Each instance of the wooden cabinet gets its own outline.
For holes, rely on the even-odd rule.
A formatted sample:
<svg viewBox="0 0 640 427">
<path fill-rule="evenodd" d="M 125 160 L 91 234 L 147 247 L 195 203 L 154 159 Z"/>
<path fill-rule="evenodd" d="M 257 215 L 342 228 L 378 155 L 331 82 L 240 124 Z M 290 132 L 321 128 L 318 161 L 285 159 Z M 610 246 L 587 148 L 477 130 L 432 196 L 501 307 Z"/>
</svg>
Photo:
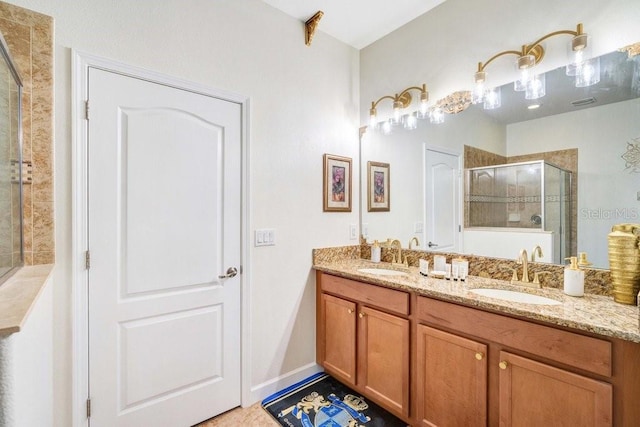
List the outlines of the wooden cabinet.
<svg viewBox="0 0 640 427">
<path fill-rule="evenodd" d="M 361 306 L 359 310 L 358 341 L 358 385 L 364 389 L 366 393 L 388 408 L 399 414 L 408 415 L 409 401 L 409 370 L 410 328 L 408 320 L 394 315 L 388 314 L 366 306 Z"/>
<path fill-rule="evenodd" d="M 321 294 L 322 302 L 324 323 L 323 327 L 324 349 L 321 364 L 337 378 L 348 384 L 355 385 L 356 377 L 356 304 L 352 302 L 326 294 Z"/>
<path fill-rule="evenodd" d="M 487 346 L 481 343 L 423 325 L 417 326 L 416 389 L 416 416 L 420 426 L 443 426 L 478 427 L 487 425 Z"/>
<path fill-rule="evenodd" d="M 500 425 L 509 426 L 608 426 L 612 425 L 612 388 L 610 384 L 579 375 L 503 351 L 500 352 L 499 401 Z"/>
<path fill-rule="evenodd" d="M 362 283 L 319 273 L 317 277 L 318 290 L 317 329 L 317 360 L 327 372 L 401 418 L 408 419 L 409 413 L 409 399 L 410 323 L 407 317 L 409 310 L 409 297 L 408 293 Z"/>
<path fill-rule="evenodd" d="M 637 426 L 640 418 L 640 405 L 635 404 L 640 392 L 640 344 L 613 338 L 607 338 L 487 311 L 406 292 L 317 272 L 317 361 L 329 373 L 368 399 L 382 406 L 413 426 L 605 426 Z"/>
<path fill-rule="evenodd" d="M 416 414 L 421 426 L 465 426 L 470 425 L 531 426 L 611 426 L 613 422 L 613 385 L 594 377 L 609 379 L 612 375 L 612 344 L 607 341 L 436 300 L 418 297 L 416 313 L 421 324 L 417 328 L 417 371 Z M 474 351 L 479 361 L 485 361 L 480 366 L 472 364 Z M 583 371 L 595 378 L 573 372 L 568 369 Z M 432 396 L 439 388 L 444 395 Z M 514 352 L 526 353 L 532 357 L 525 357 Z M 473 339 L 461 335 L 472 335 Z"/>
</svg>

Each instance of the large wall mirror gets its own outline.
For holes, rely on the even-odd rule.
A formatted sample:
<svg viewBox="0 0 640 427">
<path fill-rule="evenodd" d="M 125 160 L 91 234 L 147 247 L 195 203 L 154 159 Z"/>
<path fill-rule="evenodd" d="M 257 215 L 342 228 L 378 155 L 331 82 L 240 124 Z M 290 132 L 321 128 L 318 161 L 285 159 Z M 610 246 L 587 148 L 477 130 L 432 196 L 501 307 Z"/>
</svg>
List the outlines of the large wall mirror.
<svg viewBox="0 0 640 427">
<path fill-rule="evenodd" d="M 22 177 L 21 106 L 22 84 L 16 68 L 11 58 L 4 38 L 0 34 L 0 203 L 0 284 L 6 280 L 17 268 L 23 265 L 22 194 Z"/>
<path fill-rule="evenodd" d="M 406 247 L 415 236 L 419 242 L 417 249 L 466 253 L 515 259 L 519 246 L 531 251 L 537 244 L 549 249 L 539 260 L 561 264 L 565 256 L 586 252 L 594 267 L 608 268 L 607 235 L 615 223 L 640 223 L 640 55 L 631 56 L 625 51 L 615 51 L 600 57 L 601 78 L 598 84 L 588 87 L 575 87 L 573 78 L 566 75 L 564 67 L 546 73 L 546 95 L 535 102 L 525 99 L 523 92 L 514 92 L 512 83 L 501 87 L 502 99 L 500 108 L 489 110 L 476 103 L 460 113 L 446 115 L 444 123 L 434 124 L 422 119 L 415 130 L 393 129 L 390 134 L 369 130 L 361 135 L 361 233 L 370 243 L 374 240 L 399 239 Z M 371 172 L 370 162 L 388 164 L 389 192 L 389 210 L 368 210 L 368 176 Z M 496 204 L 467 187 L 475 183 L 482 187 L 482 179 L 504 192 Z M 500 164 L 520 164 L 511 171 L 487 169 L 471 175 L 467 169 Z M 552 241 L 561 232 L 567 240 L 562 248 Z M 560 210 L 561 225 L 551 218 L 556 208 Z M 509 175 L 514 181 L 499 182 L 500 175 Z M 562 191 L 550 189 L 563 180 Z M 470 201 L 476 203 L 477 212 L 470 212 Z M 527 202 L 538 203 L 539 208 L 528 206 Z"/>
</svg>

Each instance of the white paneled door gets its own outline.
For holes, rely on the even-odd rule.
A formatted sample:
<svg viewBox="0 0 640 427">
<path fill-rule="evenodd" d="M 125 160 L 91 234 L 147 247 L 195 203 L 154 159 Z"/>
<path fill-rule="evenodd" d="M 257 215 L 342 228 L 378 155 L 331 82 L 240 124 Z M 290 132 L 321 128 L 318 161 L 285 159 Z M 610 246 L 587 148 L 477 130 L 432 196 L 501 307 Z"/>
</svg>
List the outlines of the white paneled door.
<svg viewBox="0 0 640 427">
<path fill-rule="evenodd" d="M 426 217 L 426 245 L 429 249 L 437 251 L 456 252 L 460 250 L 461 219 L 460 210 L 460 155 L 450 153 L 428 148 L 425 152 L 425 171 L 426 207 L 425 211 Z"/>
<path fill-rule="evenodd" d="M 209 96 L 95 68 L 89 68 L 88 175 L 88 241 L 90 264 L 88 281 L 89 327 L 89 394 L 91 401 L 90 427 L 141 426 L 189 426 L 240 405 L 240 275 L 232 272 L 240 270 L 241 190 L 241 105 Z"/>
</svg>

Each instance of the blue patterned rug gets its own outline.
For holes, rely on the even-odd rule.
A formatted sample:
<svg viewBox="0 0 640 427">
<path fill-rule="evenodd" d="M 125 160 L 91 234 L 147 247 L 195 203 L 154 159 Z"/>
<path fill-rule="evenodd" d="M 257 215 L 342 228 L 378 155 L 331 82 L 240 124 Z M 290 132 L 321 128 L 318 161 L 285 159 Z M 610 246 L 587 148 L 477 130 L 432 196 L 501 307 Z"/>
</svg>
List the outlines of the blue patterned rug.
<svg viewBox="0 0 640 427">
<path fill-rule="evenodd" d="M 406 427 L 407 424 L 377 405 L 365 399 L 327 374 L 321 372 L 270 396 L 262 401 L 263 408 L 271 414 L 282 426 L 291 427 L 351 427 L 355 426 L 370 427 Z"/>
</svg>

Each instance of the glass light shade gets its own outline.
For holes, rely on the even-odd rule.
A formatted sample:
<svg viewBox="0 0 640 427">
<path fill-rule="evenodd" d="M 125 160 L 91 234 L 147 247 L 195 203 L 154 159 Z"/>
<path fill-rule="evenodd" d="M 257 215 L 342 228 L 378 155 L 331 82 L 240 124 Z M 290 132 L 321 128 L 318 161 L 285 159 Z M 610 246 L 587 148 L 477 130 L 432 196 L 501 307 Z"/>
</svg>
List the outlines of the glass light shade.
<svg viewBox="0 0 640 427">
<path fill-rule="evenodd" d="M 424 117 L 424 115 L 426 115 L 428 111 L 428 98 L 420 101 L 419 113 Z"/>
<path fill-rule="evenodd" d="M 585 34 L 574 37 L 567 45 L 567 53 L 569 58 L 571 58 L 571 62 L 565 68 L 567 76 L 575 76 L 579 73 L 579 69 L 583 63 L 583 62 L 592 58 L 592 52 L 590 38 Z"/>
<path fill-rule="evenodd" d="M 532 77 L 525 91 L 525 99 L 531 100 L 540 98 L 546 95 L 546 81 L 545 74 L 543 73 L 541 74 L 537 74 Z"/>
<path fill-rule="evenodd" d="M 392 129 L 392 119 L 388 119 L 390 120 L 384 121 L 381 125 L 381 130 L 384 135 L 388 135 L 391 133 Z"/>
<path fill-rule="evenodd" d="M 393 124 L 398 124 L 401 122 L 402 116 L 402 112 L 403 106 L 402 102 L 398 101 L 394 101 L 393 106 Z"/>
<path fill-rule="evenodd" d="M 487 89 L 485 92 L 483 108 L 488 110 L 493 109 L 499 108 L 501 105 L 501 91 L 500 87 L 494 87 L 496 88 Z"/>
<path fill-rule="evenodd" d="M 436 107 L 431 110 L 430 115 L 430 122 L 434 124 L 439 124 L 444 122 L 444 113 L 441 109 Z"/>
<path fill-rule="evenodd" d="M 591 86 L 597 84 L 600 80 L 600 61 L 599 57 L 598 57 L 583 61 L 579 67 L 577 68 L 577 72 L 575 78 L 575 87 L 586 87 Z"/>
<path fill-rule="evenodd" d="M 485 91 L 484 82 L 477 82 L 472 93 L 472 104 L 476 104 L 484 102 Z"/>
<path fill-rule="evenodd" d="M 378 123 L 377 122 L 377 116 L 374 109 L 374 111 L 370 113 L 369 126 L 372 130 L 377 128 Z"/>
<path fill-rule="evenodd" d="M 416 129 L 418 124 L 417 117 L 415 113 L 414 113 L 404 116 L 404 128 L 410 130 Z"/>
<path fill-rule="evenodd" d="M 519 77 L 514 83 L 514 91 L 525 91 L 530 83 L 532 79 L 533 74 L 531 69 L 527 68 L 520 70 Z"/>
</svg>

